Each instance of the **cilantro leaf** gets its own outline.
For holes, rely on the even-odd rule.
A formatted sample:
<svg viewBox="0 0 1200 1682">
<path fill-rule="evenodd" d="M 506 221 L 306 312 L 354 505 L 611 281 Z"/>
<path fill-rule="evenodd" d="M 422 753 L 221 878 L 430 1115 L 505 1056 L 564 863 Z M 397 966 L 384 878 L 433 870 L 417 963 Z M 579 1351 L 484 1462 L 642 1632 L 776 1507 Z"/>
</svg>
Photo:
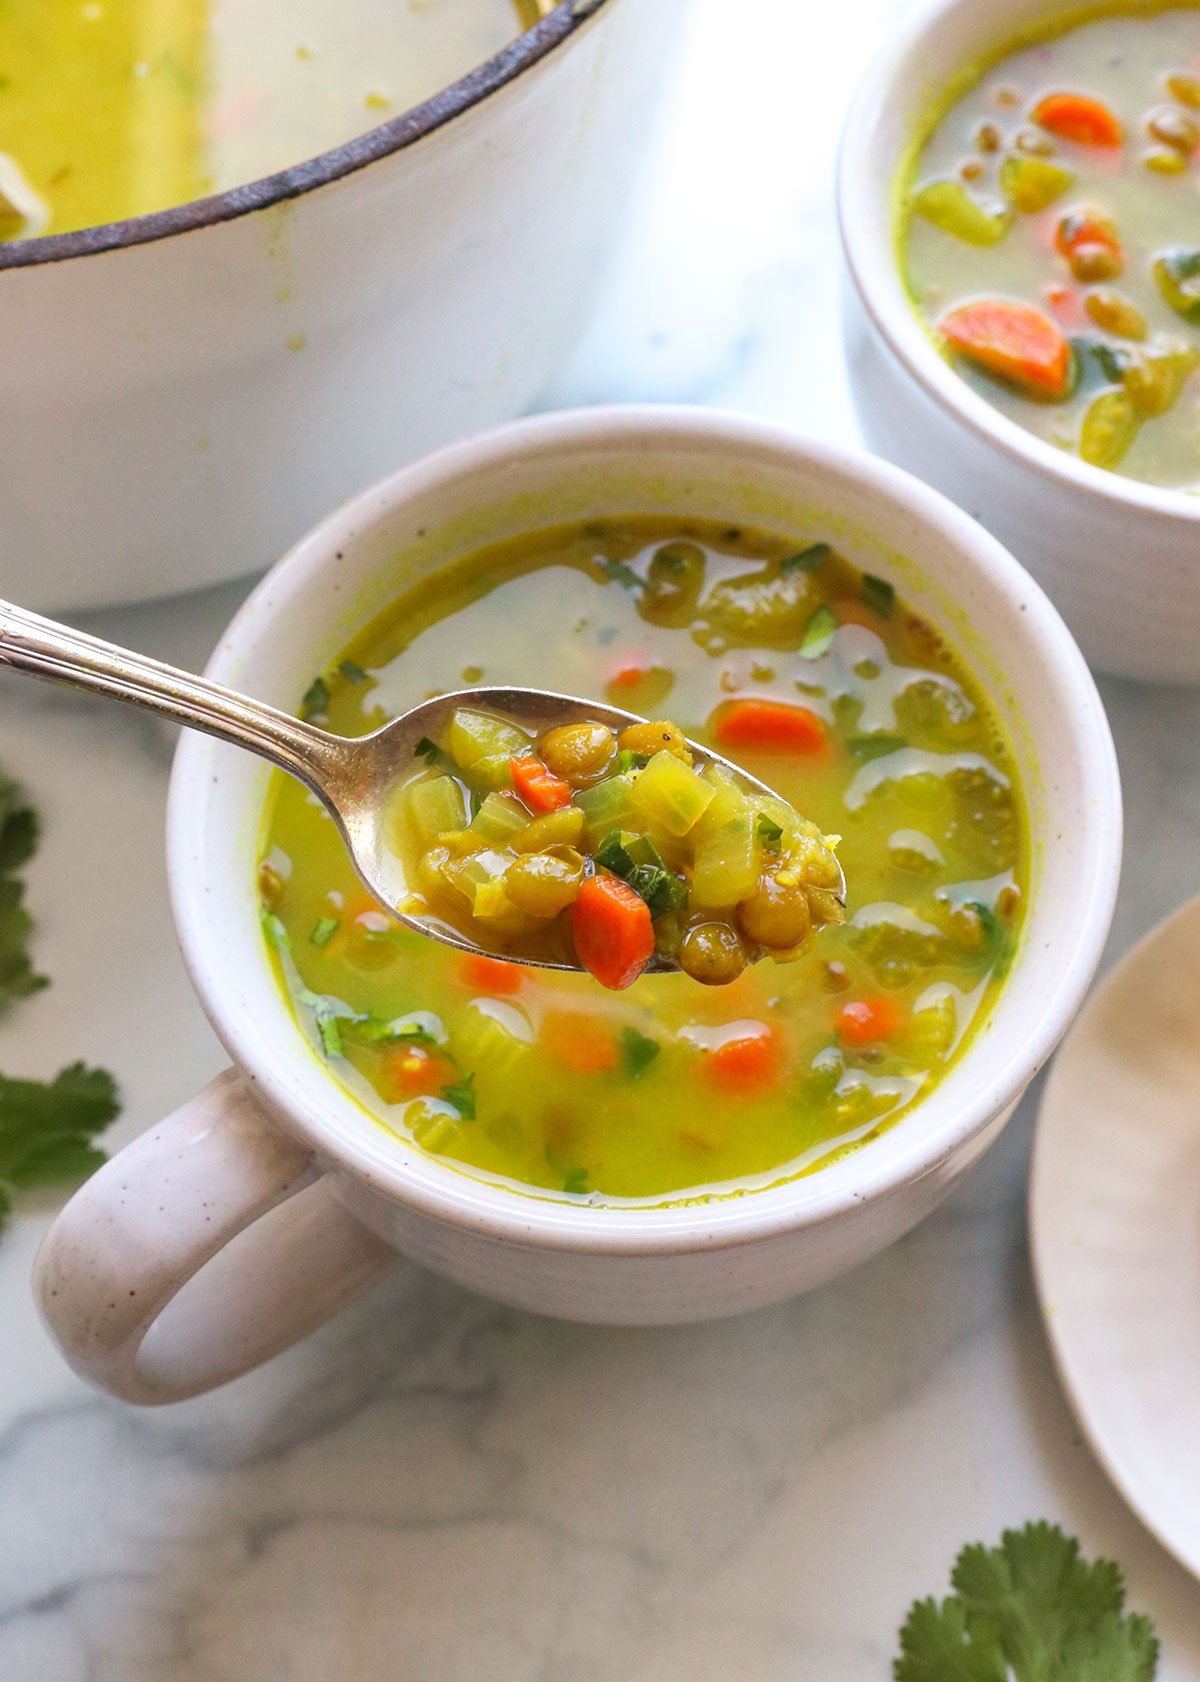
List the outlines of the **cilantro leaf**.
<svg viewBox="0 0 1200 1682">
<path fill-rule="evenodd" d="M 113 1077 L 105 1071 L 77 1063 L 61 1070 L 52 1082 L 0 1077 L 0 1179 L 7 1188 L 28 1189 L 84 1178 L 103 1162 L 104 1156 L 91 1142 L 119 1113 L 119 1101 Z"/>
<path fill-rule="evenodd" d="M 661 1046 L 657 1041 L 630 1027 L 624 1027 L 621 1036 L 621 1056 L 623 1072 L 631 1079 L 638 1079 L 660 1054 Z"/>
<path fill-rule="evenodd" d="M 758 837 L 766 851 L 775 854 L 779 852 L 783 836 L 783 828 L 765 813 L 760 812 L 757 816 L 756 830 Z"/>
<path fill-rule="evenodd" d="M 24 803 L 18 784 L 0 775 L 0 1012 L 18 998 L 27 996 L 48 985 L 47 979 L 34 971 L 28 947 L 33 921 L 24 904 L 24 885 L 12 875 L 32 857 L 38 842 L 38 822 L 34 810 Z"/>
<path fill-rule="evenodd" d="M 816 660 L 828 650 L 839 627 L 839 622 L 831 609 L 827 605 L 823 605 L 813 614 L 803 632 L 798 652 L 803 659 Z"/>
<path fill-rule="evenodd" d="M 357 684 L 367 681 L 368 673 L 356 662 L 346 657 L 339 663 L 339 672 L 350 682 Z"/>
<path fill-rule="evenodd" d="M 941 1604 L 931 1599 L 914 1604 L 900 1636 L 900 1654 L 894 1665 L 895 1682 L 1152 1682 L 1157 1666 L 1158 1642 L 1147 1618 L 1124 1614 L 1124 1584 L 1118 1567 L 1109 1561 L 1084 1561 L 1077 1541 L 1043 1521 L 1004 1534 L 997 1549 L 975 1544 L 962 1549 L 951 1575 L 955 1593 Z"/>
<path fill-rule="evenodd" d="M 463 1120 L 474 1120 L 476 1116 L 476 1097 L 474 1089 L 475 1073 L 469 1073 L 459 1082 L 447 1086 L 442 1089 L 441 1097 L 455 1109 Z"/>
<path fill-rule="evenodd" d="M 565 1194 L 579 1196 L 587 1195 L 588 1172 L 582 1168 L 570 1169 L 565 1175 L 562 1188 Z"/>
<path fill-rule="evenodd" d="M 301 700 L 300 716 L 303 721 L 315 716 L 326 714 L 330 701 L 330 694 L 328 686 L 323 676 L 318 675 L 309 686 Z"/>
<path fill-rule="evenodd" d="M 870 573 L 864 573 L 861 578 L 859 592 L 860 598 L 864 604 L 880 617 L 889 619 L 894 611 L 895 595 L 894 586 L 889 582 Z"/>
<path fill-rule="evenodd" d="M 824 542 L 818 542 L 780 562 L 780 572 L 784 574 L 794 571 L 816 571 L 832 553 L 831 545 Z"/>
</svg>

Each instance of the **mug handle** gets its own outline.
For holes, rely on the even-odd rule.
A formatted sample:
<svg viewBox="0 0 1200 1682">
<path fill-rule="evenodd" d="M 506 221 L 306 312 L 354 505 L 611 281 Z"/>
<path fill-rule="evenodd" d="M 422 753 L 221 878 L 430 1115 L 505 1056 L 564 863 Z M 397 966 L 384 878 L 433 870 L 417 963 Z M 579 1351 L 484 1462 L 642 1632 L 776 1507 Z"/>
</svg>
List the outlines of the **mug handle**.
<svg viewBox="0 0 1200 1682">
<path fill-rule="evenodd" d="M 344 1208 L 314 1154 L 290 1140 L 264 1112 L 245 1077 L 232 1068 L 103 1166 L 74 1196 L 53 1223 L 34 1264 L 34 1291 L 43 1316 L 69 1364 L 87 1380 L 128 1402 L 151 1406 L 189 1399 L 239 1376 L 292 1345 L 370 1285 L 395 1258 L 395 1252 Z"/>
</svg>

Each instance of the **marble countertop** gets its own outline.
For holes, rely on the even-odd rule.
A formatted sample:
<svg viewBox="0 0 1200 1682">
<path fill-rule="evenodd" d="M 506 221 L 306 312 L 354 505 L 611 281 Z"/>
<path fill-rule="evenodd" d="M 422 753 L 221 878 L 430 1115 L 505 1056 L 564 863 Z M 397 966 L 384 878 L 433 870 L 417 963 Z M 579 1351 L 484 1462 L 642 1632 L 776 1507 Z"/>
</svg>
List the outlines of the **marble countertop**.
<svg viewBox="0 0 1200 1682">
<path fill-rule="evenodd" d="M 291 1354 L 214 1396 L 158 1413 L 138 1413 L 95 1395 L 65 1369 L 35 1318 L 27 1278 L 54 1204 L 23 1201 L 0 1246 L 0 1676 L 7 1682 L 723 1682 L 835 1682 L 888 1676 L 898 1627 L 912 1598 L 940 1589 L 961 1543 L 1045 1515 L 1125 1565 L 1132 1602 L 1159 1622 L 1165 1682 L 1200 1676 L 1200 1592 L 1125 1510 L 1084 1445 L 1056 1382 L 1030 1287 L 1023 1202 L 1036 1093 L 938 1216 L 880 1259 L 812 1296 L 731 1322 L 673 1331 L 597 1331 L 540 1321 L 484 1302 L 401 1263 L 369 1296 Z M 600 317 L 545 403 L 661 398 L 738 406 L 846 443 L 856 436 L 836 334 L 837 257 L 829 189 L 837 123 L 860 65 L 908 0 L 813 8 L 788 0 L 701 0 L 674 114 Z M 168 917 L 161 832 L 172 732 L 133 714 L 10 678 L 0 683 L 0 762 L 27 782 L 45 816 L 45 845 L 29 875 L 39 961 L 55 985 L 3 1021 L 0 1068 L 40 1075 L 81 1054 L 119 1071 L 126 1107 L 111 1139 L 118 1146 L 185 1099 L 223 1060 L 185 978 Z M 1128 796 L 1130 859 L 1109 957 L 1200 886 L 1200 694 L 1104 682 Z M 237 588 L 91 618 L 90 627 L 182 663 L 201 664 L 243 592 Z"/>
</svg>

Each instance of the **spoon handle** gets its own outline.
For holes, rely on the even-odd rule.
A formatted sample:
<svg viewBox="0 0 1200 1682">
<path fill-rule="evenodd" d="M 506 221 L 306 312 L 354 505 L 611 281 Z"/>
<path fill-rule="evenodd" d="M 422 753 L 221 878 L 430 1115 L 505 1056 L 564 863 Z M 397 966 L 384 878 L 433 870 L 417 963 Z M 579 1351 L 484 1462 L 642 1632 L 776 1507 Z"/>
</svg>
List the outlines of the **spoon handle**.
<svg viewBox="0 0 1200 1682">
<path fill-rule="evenodd" d="M 194 675 L 107 642 L 0 600 L 0 664 L 38 677 L 122 700 L 262 755 L 322 793 L 336 777 L 346 745 L 343 741 L 255 700 Z"/>
</svg>

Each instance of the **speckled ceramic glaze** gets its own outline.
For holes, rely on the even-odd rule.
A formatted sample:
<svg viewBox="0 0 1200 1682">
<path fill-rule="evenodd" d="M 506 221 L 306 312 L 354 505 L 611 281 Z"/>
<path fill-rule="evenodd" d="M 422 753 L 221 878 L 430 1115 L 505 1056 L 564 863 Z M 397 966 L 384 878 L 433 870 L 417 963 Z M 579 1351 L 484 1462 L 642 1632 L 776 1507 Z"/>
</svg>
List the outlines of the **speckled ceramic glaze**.
<svg viewBox="0 0 1200 1682">
<path fill-rule="evenodd" d="M 1039 439 L 1000 412 L 958 376 L 936 350 L 906 294 L 894 239 L 896 174 L 919 121 L 955 73 L 1002 46 L 1030 22 L 1070 8 L 1057 0 L 1021 0 L 1001 9 L 985 0 L 940 0 L 895 35 L 861 85 L 844 127 L 838 186 L 841 234 L 848 275 L 845 291 L 845 337 L 859 421 L 872 447 L 942 491 L 991 530 L 1033 572 L 1057 604 L 1090 661 L 1107 670 L 1153 681 L 1200 682 L 1200 496 L 1143 484 L 1087 464 Z"/>
<path fill-rule="evenodd" d="M 173 779 L 169 848 L 176 919 L 194 984 L 237 1069 L 102 1169 L 59 1218 L 39 1258 L 40 1303 L 69 1360 L 86 1375 L 133 1401 L 166 1401 L 210 1387 L 289 1343 L 362 1285 L 394 1247 L 471 1288 L 553 1316 L 630 1324 L 697 1320 L 758 1306 L 819 1284 L 881 1249 L 921 1220 L 995 1136 L 1076 1010 L 1099 955 L 1115 898 L 1122 832 L 1115 754 L 1099 699 L 1079 652 L 1043 593 L 999 545 L 937 494 L 884 464 L 831 451 L 746 419 L 691 410 L 613 409 L 544 416 L 447 450 L 372 489 L 313 533 L 267 577 L 223 637 L 209 675 L 287 707 L 355 629 L 419 575 L 478 542 L 577 518 L 638 512 L 736 520 L 782 531 L 827 530 L 852 561 L 893 579 L 907 600 L 961 644 L 1010 730 L 1036 837 L 1025 939 L 991 1017 L 941 1083 L 892 1131 L 819 1173 L 746 1196 L 658 1210 L 578 1206 L 517 1193 L 458 1171 L 389 1133 L 352 1099 L 306 1042 L 270 967 L 259 924 L 254 876 L 267 771 L 257 760 L 195 736 L 182 741 Z M 1003 670 L 970 627 L 983 624 L 1004 654 Z"/>
</svg>

